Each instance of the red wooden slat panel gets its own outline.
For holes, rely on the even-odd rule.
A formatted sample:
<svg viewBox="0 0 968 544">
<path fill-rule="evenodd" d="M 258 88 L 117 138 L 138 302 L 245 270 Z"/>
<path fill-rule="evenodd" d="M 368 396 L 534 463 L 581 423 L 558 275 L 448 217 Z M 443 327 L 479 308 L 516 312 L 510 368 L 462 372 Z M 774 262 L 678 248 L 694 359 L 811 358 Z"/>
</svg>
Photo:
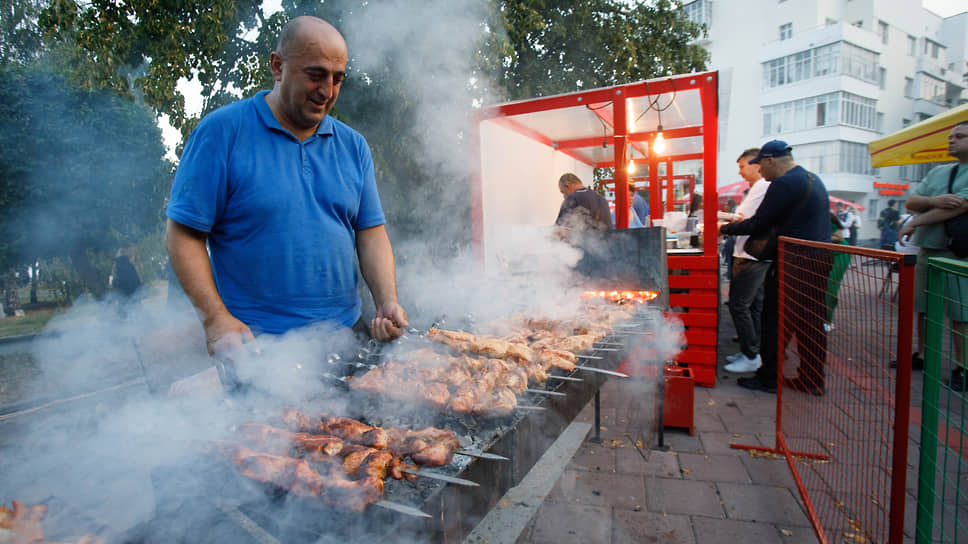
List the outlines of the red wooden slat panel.
<svg viewBox="0 0 968 544">
<path fill-rule="evenodd" d="M 691 274 L 689 275 L 669 275 L 668 278 L 669 287 L 674 289 L 685 288 L 703 288 L 714 289 L 718 288 L 718 278 L 711 274 L 707 275 Z"/>
<path fill-rule="evenodd" d="M 716 291 L 699 291 L 698 293 L 678 294 L 669 294 L 669 307 L 696 308 L 717 308 L 718 304 L 718 297 Z"/>
<path fill-rule="evenodd" d="M 704 365 L 690 364 L 689 367 L 696 383 L 694 384 L 705 387 L 715 387 L 716 381 L 716 369 L 715 365 Z"/>
<path fill-rule="evenodd" d="M 714 311 L 704 310 L 696 310 L 687 312 L 666 312 L 664 316 L 678 319 L 686 326 L 716 327 L 718 322 L 718 316 Z"/>
<path fill-rule="evenodd" d="M 691 346 L 679 354 L 677 358 L 678 362 L 714 365 L 715 367 L 716 361 L 716 353 L 715 349 Z"/>
<path fill-rule="evenodd" d="M 681 270 L 718 270 L 719 264 L 717 255 L 711 256 L 667 256 L 668 271 Z"/>
<path fill-rule="evenodd" d="M 717 346 L 717 332 L 715 328 L 706 328 L 690 327 L 690 329 L 684 332 L 688 346 Z"/>
</svg>

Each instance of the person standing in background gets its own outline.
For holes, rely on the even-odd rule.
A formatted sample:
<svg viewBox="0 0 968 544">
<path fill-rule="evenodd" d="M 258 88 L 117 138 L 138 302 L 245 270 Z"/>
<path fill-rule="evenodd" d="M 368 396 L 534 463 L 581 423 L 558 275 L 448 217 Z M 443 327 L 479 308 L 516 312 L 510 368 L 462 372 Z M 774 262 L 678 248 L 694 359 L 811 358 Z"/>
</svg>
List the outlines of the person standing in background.
<svg viewBox="0 0 968 544">
<path fill-rule="evenodd" d="M 824 314 L 824 294 L 830 266 L 826 250 L 798 247 L 787 254 L 789 299 L 784 308 L 785 336 L 779 339 L 779 276 L 776 262 L 771 266 L 764 283 L 764 301 L 761 322 L 761 348 L 762 364 L 753 377 L 740 377 L 736 383 L 743 388 L 775 393 L 779 373 L 778 346 L 785 346 L 795 331 L 800 359 L 799 376 L 784 380 L 784 386 L 796 391 L 824 395 L 825 365 L 827 337 L 822 325 Z M 792 155 L 792 149 L 785 141 L 773 140 L 763 145 L 757 155 L 747 162 L 760 165 L 761 176 L 771 183 L 756 213 L 749 219 L 723 225 L 720 230 L 721 234 L 759 235 L 774 229 L 777 236 L 786 236 L 820 242 L 830 242 L 829 199 L 826 188 L 818 176 L 797 165 Z"/>
<path fill-rule="evenodd" d="M 898 238 L 898 234 L 900 213 L 895 207 L 896 201 L 892 199 L 888 201 L 888 207 L 881 211 L 879 216 L 877 225 L 881 232 L 880 239 L 880 248 L 885 249 L 891 249 Z"/>
<path fill-rule="evenodd" d="M 918 343 L 918 352 L 912 356 L 912 366 L 922 365 L 925 343 L 927 288 L 927 262 L 929 258 L 938 257 L 968 261 L 955 255 L 949 248 L 944 222 L 948 219 L 968 212 L 968 121 L 962 121 L 953 127 L 948 138 L 948 153 L 958 159 L 958 163 L 939 166 L 931 170 L 917 187 L 906 203 L 907 209 L 918 214 L 906 222 L 898 234 L 902 240 L 913 233 L 912 242 L 921 248 L 915 269 L 915 297 L 914 306 L 917 313 Z M 954 362 L 948 385 L 953 391 L 964 392 L 968 385 L 965 339 L 968 320 L 968 278 L 948 275 L 943 295 L 948 301 L 946 305 L 952 329 L 951 338 Z"/>
<path fill-rule="evenodd" d="M 761 261 L 748 254 L 744 248 L 748 235 L 736 236 L 732 258 L 732 276 L 729 286 L 729 310 L 735 326 L 740 345 L 740 352 L 726 357 L 729 363 L 723 368 L 730 372 L 751 372 L 757 370 L 762 364 L 760 352 L 761 324 L 761 315 L 764 297 L 763 289 L 766 275 L 772 265 L 771 261 Z M 736 208 L 734 214 L 729 220 L 742 220 L 755 215 L 771 183 L 763 179 L 758 164 L 748 164 L 759 152 L 759 148 L 751 148 L 742 152 L 737 160 L 740 176 L 751 185 L 748 194 Z"/>
<path fill-rule="evenodd" d="M 848 240 L 849 245 L 856 247 L 859 230 L 861 226 L 861 218 L 854 207 L 850 206 L 847 210 L 847 223 L 844 224 L 848 229 L 849 233 Z"/>
<path fill-rule="evenodd" d="M 607 200 L 596 192 L 586 188 L 574 173 L 566 173 L 561 176 L 558 181 L 559 190 L 564 200 L 561 205 L 555 224 L 560 227 L 567 229 L 584 230 L 608 230 L 612 228 L 611 221 L 611 212 Z"/>
<path fill-rule="evenodd" d="M 642 225 L 648 227 L 650 222 L 649 220 L 650 216 L 650 208 L 645 197 L 635 190 L 634 186 L 630 184 L 629 186 L 631 195 L 633 196 L 632 201 L 632 208 L 637 216 Z"/>
</svg>

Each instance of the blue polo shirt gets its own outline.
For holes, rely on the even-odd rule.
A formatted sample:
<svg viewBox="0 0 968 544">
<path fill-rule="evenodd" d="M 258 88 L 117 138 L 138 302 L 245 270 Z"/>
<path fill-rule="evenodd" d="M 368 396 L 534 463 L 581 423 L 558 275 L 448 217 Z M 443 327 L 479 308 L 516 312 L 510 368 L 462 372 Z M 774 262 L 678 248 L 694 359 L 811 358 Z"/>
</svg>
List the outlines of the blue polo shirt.
<svg viewBox="0 0 968 544">
<path fill-rule="evenodd" d="M 355 231 L 385 224 L 376 186 L 372 158 L 365 138 L 344 124 L 326 115 L 315 134 L 301 142 L 279 125 L 265 100 L 268 91 L 223 107 L 207 115 L 192 132 L 179 162 L 166 215 L 175 222 L 206 233 L 216 286 L 229 312 L 256 331 L 278 334 L 315 322 L 326 321 L 351 326 L 360 316 Z"/>
</svg>

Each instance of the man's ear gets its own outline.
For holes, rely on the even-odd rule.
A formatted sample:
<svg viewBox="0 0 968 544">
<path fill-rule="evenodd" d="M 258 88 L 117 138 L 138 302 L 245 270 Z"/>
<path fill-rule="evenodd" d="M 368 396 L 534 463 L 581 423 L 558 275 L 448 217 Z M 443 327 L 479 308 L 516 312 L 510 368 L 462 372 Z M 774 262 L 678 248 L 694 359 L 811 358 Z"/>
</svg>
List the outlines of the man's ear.
<svg viewBox="0 0 968 544">
<path fill-rule="evenodd" d="M 271 73 L 276 81 L 281 81 L 283 68 L 282 67 L 283 63 L 283 59 L 279 53 L 273 51 L 270 55 L 269 64 Z"/>
</svg>

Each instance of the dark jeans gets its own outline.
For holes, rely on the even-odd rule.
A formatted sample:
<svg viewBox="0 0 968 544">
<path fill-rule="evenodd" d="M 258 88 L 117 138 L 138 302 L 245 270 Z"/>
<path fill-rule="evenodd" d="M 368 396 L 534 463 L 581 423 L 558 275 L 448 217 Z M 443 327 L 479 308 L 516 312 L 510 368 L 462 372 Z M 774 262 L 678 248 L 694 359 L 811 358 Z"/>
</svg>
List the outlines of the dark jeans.
<svg viewBox="0 0 968 544">
<path fill-rule="evenodd" d="M 826 307 L 825 301 L 826 287 L 831 267 L 831 252 L 797 246 L 787 247 L 785 271 L 784 338 L 779 338 L 778 266 L 775 262 L 767 274 L 764 284 L 764 301 L 762 317 L 761 340 L 762 365 L 756 374 L 762 383 L 775 384 L 777 380 L 778 366 L 778 349 L 784 349 L 795 333 L 800 359 L 799 375 L 811 385 L 824 386 L 824 366 L 826 355 L 827 335 L 823 327 Z"/>
<path fill-rule="evenodd" d="M 725 237 L 722 252 L 723 250 L 723 259 L 726 264 L 726 279 L 731 282 L 733 275 L 732 265 L 734 249 L 736 240 L 735 236 L 730 235 Z"/>
<path fill-rule="evenodd" d="M 751 359 L 760 353 L 761 313 L 763 308 L 764 292 L 764 280 L 773 263 L 735 257 L 732 260 L 733 275 L 729 289 L 729 310 L 739 338 L 740 348 L 744 355 Z"/>
</svg>

